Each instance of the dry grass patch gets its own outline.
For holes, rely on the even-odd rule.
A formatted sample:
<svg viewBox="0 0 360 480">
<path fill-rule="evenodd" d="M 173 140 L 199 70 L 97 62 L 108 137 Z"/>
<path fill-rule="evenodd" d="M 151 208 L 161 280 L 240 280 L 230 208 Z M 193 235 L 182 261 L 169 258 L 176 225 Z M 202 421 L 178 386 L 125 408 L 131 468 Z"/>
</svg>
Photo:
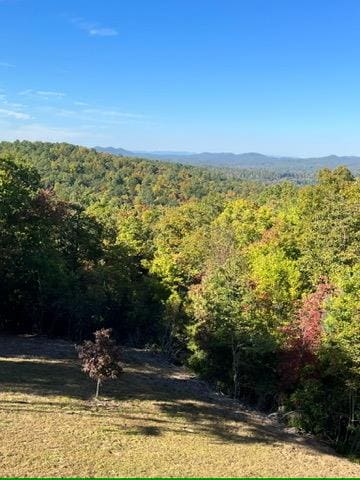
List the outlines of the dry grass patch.
<svg viewBox="0 0 360 480">
<path fill-rule="evenodd" d="M 125 374 L 118 380 L 110 382 L 103 387 L 101 402 L 92 401 L 96 385 L 81 372 L 71 343 L 24 337 L 1 337 L 0 342 L 0 425 L 2 436 L 0 447 L 0 476 L 215 476 L 328 476 L 360 477 L 360 466 L 339 457 L 315 442 L 298 436 L 275 425 L 263 416 L 241 411 L 231 401 L 218 399 L 203 383 L 191 377 L 185 369 L 174 367 L 147 351 L 126 350 Z"/>
</svg>

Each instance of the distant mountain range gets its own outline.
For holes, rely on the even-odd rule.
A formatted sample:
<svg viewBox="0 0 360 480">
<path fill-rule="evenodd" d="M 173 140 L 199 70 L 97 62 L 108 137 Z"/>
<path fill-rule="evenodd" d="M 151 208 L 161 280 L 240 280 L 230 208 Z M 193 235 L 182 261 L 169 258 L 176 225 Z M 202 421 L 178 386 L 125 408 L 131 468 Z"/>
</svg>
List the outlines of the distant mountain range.
<svg viewBox="0 0 360 480">
<path fill-rule="evenodd" d="M 356 156 L 339 156 L 333 155 L 322 157 L 299 158 L 295 157 L 280 157 L 264 155 L 259 153 L 253 152 L 239 154 L 220 152 L 222 153 L 213 153 L 205 152 L 201 153 L 161 151 L 155 152 L 139 151 L 133 152 L 120 148 L 95 146 L 95 149 L 100 152 L 107 152 L 116 155 L 131 157 L 140 157 L 155 160 L 160 160 L 198 166 L 205 166 L 244 169 L 259 169 L 289 171 L 314 171 L 324 167 L 333 168 L 339 165 L 345 165 L 353 171 L 356 172 L 360 170 L 360 157 Z"/>
</svg>

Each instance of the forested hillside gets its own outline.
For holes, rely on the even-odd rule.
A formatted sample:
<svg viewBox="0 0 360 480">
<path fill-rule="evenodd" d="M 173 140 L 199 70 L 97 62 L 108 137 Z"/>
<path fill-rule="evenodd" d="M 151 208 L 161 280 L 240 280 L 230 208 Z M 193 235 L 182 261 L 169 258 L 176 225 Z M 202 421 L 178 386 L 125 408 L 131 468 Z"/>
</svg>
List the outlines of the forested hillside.
<svg viewBox="0 0 360 480">
<path fill-rule="evenodd" d="M 141 156 L 145 158 L 181 163 L 185 165 L 204 166 L 211 167 L 220 172 L 240 178 L 260 180 L 266 182 L 276 182 L 286 179 L 299 184 L 315 183 L 316 177 L 316 171 L 323 168 L 335 168 L 341 165 L 345 165 L 357 176 L 360 170 L 360 157 L 354 156 L 342 156 L 332 155 L 321 157 L 301 158 L 297 157 L 271 156 L 253 152 L 237 154 L 220 152 L 216 153 L 205 152 L 201 153 L 171 152 L 141 152 Z M 100 152 L 108 152 L 116 155 L 137 157 L 137 154 L 120 148 L 106 147 L 97 147 L 95 149 Z"/>
<path fill-rule="evenodd" d="M 1 164 L 0 169 L 0 290 L 1 298 L 0 325 L 3 331 L 40 333 L 82 339 L 101 326 L 112 327 L 120 341 L 137 346 L 154 345 L 178 362 L 187 364 L 222 391 L 265 411 L 283 410 L 292 424 L 304 430 L 316 433 L 345 453 L 360 455 L 360 411 L 358 403 L 360 364 L 360 183 L 346 167 L 320 170 L 316 184 L 302 187 L 286 182 L 268 186 L 234 179 L 206 169 L 114 156 L 71 145 L 22 142 L 4 143 L 0 145 Z"/>
<path fill-rule="evenodd" d="M 226 174 L 207 169 L 129 157 L 121 157 L 104 153 L 99 153 L 95 150 L 64 143 L 52 143 L 16 141 L 12 142 L 0 142 L 0 155 L 9 155 L 28 161 L 39 171 L 44 186 L 53 188 L 63 199 L 79 202 L 87 206 L 96 202 L 111 203 L 114 207 L 137 204 L 148 205 L 176 205 L 190 199 L 201 198 L 210 193 L 248 194 L 262 190 L 261 185 L 237 180 Z"/>
</svg>

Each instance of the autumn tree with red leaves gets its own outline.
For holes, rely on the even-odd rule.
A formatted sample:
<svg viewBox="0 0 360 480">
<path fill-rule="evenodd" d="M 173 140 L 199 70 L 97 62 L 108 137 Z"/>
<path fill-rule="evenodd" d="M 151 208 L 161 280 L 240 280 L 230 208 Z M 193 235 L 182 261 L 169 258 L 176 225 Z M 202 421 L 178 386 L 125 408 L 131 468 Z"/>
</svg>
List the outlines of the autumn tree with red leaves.
<svg viewBox="0 0 360 480">
<path fill-rule="evenodd" d="M 82 364 L 82 370 L 89 375 L 89 377 L 97 381 L 95 400 L 98 397 L 100 385 L 104 380 L 118 378 L 123 371 L 121 360 L 122 356 L 120 347 L 116 344 L 115 340 L 111 338 L 112 329 L 100 329 L 94 333 L 95 341 L 86 341 L 81 345 L 76 347 Z"/>
<path fill-rule="evenodd" d="M 302 369 L 305 365 L 310 365 L 316 363 L 316 355 L 321 343 L 321 337 L 323 328 L 322 321 L 324 313 L 324 303 L 326 299 L 333 291 L 333 286 L 323 279 L 314 292 L 305 297 L 297 313 L 294 321 L 288 325 L 282 328 L 282 333 L 286 336 L 279 366 L 279 371 L 282 388 L 286 390 L 297 383 Z"/>
</svg>

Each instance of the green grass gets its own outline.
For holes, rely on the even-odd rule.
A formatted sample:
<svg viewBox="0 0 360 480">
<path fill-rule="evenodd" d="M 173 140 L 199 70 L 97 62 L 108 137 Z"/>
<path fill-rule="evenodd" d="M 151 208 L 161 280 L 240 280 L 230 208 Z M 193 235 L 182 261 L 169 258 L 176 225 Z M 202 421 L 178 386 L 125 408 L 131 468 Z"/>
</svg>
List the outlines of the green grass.
<svg viewBox="0 0 360 480">
<path fill-rule="evenodd" d="M 95 384 L 82 373 L 75 357 L 73 344 L 29 337 L 0 337 L 0 476 L 149 476 L 320 476 L 360 477 L 360 466 L 337 456 L 314 441 L 300 437 L 275 425 L 263 416 L 244 411 L 228 399 L 220 399 L 201 382 L 190 377 L 186 370 L 171 366 L 149 351 L 125 350 L 125 372 L 121 379 L 104 384 L 99 402 L 94 400 Z"/>
</svg>

